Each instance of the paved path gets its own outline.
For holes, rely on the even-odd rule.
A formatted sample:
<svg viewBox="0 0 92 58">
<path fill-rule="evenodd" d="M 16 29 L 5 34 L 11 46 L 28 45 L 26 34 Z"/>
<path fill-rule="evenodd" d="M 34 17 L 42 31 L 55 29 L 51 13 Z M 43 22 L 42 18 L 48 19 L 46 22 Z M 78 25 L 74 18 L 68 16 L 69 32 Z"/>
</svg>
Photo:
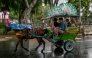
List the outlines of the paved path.
<svg viewBox="0 0 92 58">
<path fill-rule="evenodd" d="M 11 52 L 14 50 L 16 43 L 17 39 L 16 36 L 12 35 L 7 35 L 9 36 L 4 35 L 6 36 L 3 35 L 1 36 L 0 37 L 0 58 L 71 58 L 69 57 L 74 58 L 92 58 L 92 36 L 90 36 L 80 37 L 83 39 L 79 40 L 76 41 L 74 50 L 72 52 L 68 52 L 70 53 L 64 51 L 63 55 L 62 53 L 58 53 L 54 52 L 55 48 L 55 46 L 51 43 L 49 42 L 45 39 L 44 39 L 46 43 L 46 47 L 44 52 L 46 52 L 44 54 L 40 52 L 42 48 L 42 47 L 43 46 L 39 47 L 38 51 L 34 51 L 34 48 L 38 45 L 38 41 L 37 43 L 36 39 L 33 39 L 29 40 L 29 42 L 28 43 L 24 41 L 25 42 L 24 45 L 25 47 L 29 47 L 30 53 L 28 56 L 28 52 L 27 52 L 20 47 L 20 44 L 18 47 L 18 51 L 14 54 Z"/>
</svg>

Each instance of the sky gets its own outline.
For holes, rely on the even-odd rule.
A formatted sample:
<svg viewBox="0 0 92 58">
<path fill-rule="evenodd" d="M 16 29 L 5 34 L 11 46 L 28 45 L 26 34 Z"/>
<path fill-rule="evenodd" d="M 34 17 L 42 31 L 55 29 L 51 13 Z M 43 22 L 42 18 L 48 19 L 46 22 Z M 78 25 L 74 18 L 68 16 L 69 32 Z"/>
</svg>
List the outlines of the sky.
<svg viewBox="0 0 92 58">
<path fill-rule="evenodd" d="M 68 1 L 66 0 L 59 0 L 58 4 L 64 3 Z"/>
<path fill-rule="evenodd" d="M 92 4 L 91 2 L 89 10 L 92 11 Z"/>
</svg>

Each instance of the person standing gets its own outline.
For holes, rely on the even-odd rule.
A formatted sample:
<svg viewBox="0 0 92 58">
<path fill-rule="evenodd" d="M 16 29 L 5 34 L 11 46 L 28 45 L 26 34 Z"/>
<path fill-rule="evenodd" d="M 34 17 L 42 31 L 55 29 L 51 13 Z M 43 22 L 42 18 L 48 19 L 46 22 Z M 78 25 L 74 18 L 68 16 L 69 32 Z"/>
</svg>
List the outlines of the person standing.
<svg viewBox="0 0 92 58">
<path fill-rule="evenodd" d="M 6 19 L 6 27 L 9 27 L 9 24 L 12 22 L 8 19 Z"/>
</svg>

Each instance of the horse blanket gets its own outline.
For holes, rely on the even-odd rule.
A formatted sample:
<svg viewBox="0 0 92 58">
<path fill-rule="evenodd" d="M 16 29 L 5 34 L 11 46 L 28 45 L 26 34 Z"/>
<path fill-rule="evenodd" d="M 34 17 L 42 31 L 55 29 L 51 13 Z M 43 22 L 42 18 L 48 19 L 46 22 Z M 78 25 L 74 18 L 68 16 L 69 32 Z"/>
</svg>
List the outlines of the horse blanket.
<svg viewBox="0 0 92 58">
<path fill-rule="evenodd" d="M 27 28 L 28 29 L 32 29 L 31 25 L 29 24 L 21 24 L 12 23 L 8 24 L 8 28 L 9 27 L 13 29 L 20 30 Z"/>
</svg>

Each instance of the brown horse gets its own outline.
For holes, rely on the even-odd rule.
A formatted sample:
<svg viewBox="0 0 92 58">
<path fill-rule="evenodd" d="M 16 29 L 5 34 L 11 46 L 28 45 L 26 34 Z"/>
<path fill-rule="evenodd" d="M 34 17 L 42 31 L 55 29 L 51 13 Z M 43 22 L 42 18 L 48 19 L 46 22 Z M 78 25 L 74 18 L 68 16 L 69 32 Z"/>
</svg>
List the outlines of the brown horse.
<svg viewBox="0 0 92 58">
<path fill-rule="evenodd" d="M 23 46 L 23 40 L 32 39 L 36 38 L 39 44 L 35 49 L 36 51 L 40 45 L 43 44 L 43 49 L 41 51 L 42 53 L 45 48 L 45 41 L 41 38 L 43 37 L 39 37 L 31 36 L 30 33 L 32 33 L 36 34 L 40 36 L 44 36 L 46 34 L 47 30 L 48 29 L 39 29 L 41 28 L 37 29 L 39 28 L 35 28 L 33 29 L 29 29 L 17 30 L 12 30 L 14 31 L 16 36 L 18 39 L 18 41 L 15 48 L 14 52 L 18 51 L 17 50 L 17 48 L 20 42 L 22 48 L 29 52 L 29 50 Z M 6 30 L 7 32 L 11 30 Z M 8 28 L 9 28 L 9 27 L 8 26 Z M 7 29 L 7 28 L 6 27 L 6 29 Z"/>
</svg>

